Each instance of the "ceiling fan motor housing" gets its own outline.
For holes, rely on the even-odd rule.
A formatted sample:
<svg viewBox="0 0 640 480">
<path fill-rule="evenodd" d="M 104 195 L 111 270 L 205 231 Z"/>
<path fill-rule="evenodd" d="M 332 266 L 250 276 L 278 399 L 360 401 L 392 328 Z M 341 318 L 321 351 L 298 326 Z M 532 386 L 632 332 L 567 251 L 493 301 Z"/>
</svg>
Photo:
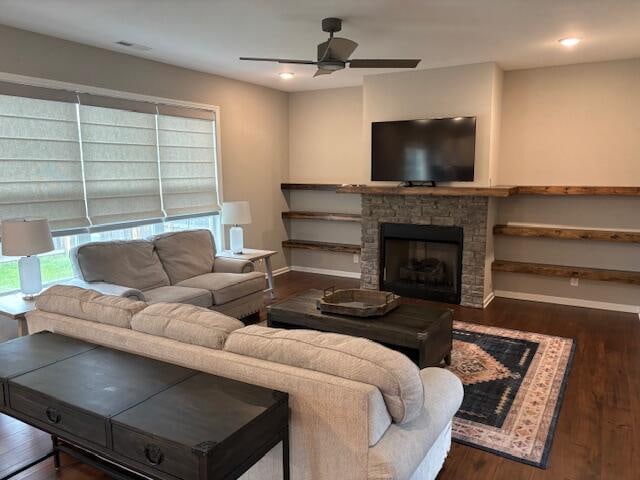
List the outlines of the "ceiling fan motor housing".
<svg viewBox="0 0 640 480">
<path fill-rule="evenodd" d="M 342 27 L 342 21 L 340 18 L 330 17 L 322 20 L 322 30 L 331 34 L 341 31 Z"/>
</svg>

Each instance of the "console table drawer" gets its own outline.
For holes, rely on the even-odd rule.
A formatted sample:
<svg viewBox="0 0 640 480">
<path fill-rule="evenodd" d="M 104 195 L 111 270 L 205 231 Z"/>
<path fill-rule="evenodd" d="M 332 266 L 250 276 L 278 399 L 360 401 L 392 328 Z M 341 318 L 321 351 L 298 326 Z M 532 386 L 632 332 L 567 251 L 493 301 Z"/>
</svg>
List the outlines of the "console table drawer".
<svg viewBox="0 0 640 480">
<path fill-rule="evenodd" d="M 166 442 L 134 431 L 112 423 L 113 449 L 117 453 L 146 466 L 177 477 L 184 480 L 197 480 L 199 476 L 199 465 L 198 458 L 188 447 Z"/>
<path fill-rule="evenodd" d="M 50 427 L 73 435 L 105 447 L 107 446 L 105 420 L 101 418 L 67 407 L 45 397 L 34 394 L 14 385 L 10 385 L 8 402 L 12 409 Z"/>
</svg>

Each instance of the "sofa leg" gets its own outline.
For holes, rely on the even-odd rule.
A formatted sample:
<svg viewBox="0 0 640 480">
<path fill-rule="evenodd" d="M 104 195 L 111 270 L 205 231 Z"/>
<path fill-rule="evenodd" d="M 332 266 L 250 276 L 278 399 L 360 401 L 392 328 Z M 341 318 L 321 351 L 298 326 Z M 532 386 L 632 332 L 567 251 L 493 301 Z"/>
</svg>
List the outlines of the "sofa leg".
<svg viewBox="0 0 640 480">
<path fill-rule="evenodd" d="M 260 312 L 256 312 L 252 314 L 241 319 L 241 320 L 245 325 L 249 325 L 257 323 L 261 322 L 260 321 Z"/>
</svg>

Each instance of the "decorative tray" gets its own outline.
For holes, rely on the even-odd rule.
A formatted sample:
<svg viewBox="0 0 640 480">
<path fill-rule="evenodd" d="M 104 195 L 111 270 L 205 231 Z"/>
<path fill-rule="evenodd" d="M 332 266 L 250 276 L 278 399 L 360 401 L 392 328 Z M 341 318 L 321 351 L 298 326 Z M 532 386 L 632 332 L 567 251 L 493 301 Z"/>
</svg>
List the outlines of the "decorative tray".
<svg viewBox="0 0 640 480">
<path fill-rule="evenodd" d="M 324 290 L 323 296 L 317 302 L 317 307 L 323 312 L 340 314 L 361 317 L 374 317 L 384 315 L 398 306 L 400 297 L 390 292 L 362 289 L 346 289 L 336 290 L 334 286 Z"/>
</svg>

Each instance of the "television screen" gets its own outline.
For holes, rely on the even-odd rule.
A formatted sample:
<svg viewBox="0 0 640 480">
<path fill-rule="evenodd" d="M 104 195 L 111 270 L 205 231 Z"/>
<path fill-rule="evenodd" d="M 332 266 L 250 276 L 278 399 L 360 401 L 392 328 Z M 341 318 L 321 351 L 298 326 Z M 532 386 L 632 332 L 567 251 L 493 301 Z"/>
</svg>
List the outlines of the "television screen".
<svg viewBox="0 0 640 480">
<path fill-rule="evenodd" d="M 475 139 L 476 117 L 457 117 L 449 118 L 380 122 L 372 122 L 372 181 L 412 181 L 416 182 L 469 181 L 474 181 Z"/>
</svg>

